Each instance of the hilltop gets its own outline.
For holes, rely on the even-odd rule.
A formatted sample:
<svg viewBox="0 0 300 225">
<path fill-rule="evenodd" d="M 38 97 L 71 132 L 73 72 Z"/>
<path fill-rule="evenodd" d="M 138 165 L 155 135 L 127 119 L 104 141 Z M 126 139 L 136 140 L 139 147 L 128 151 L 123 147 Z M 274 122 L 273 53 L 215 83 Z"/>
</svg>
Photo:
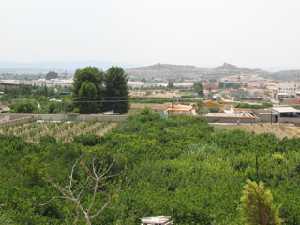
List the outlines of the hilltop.
<svg viewBox="0 0 300 225">
<path fill-rule="evenodd" d="M 128 72 L 130 78 L 135 79 L 166 79 L 164 80 L 173 79 L 207 79 L 222 78 L 228 76 L 240 74 L 251 74 L 266 75 L 270 74 L 266 71 L 259 69 L 242 68 L 228 63 L 224 63 L 223 65 L 213 68 L 205 68 L 187 65 L 181 65 L 159 64 L 154 65 L 127 69 L 127 74 Z"/>
</svg>

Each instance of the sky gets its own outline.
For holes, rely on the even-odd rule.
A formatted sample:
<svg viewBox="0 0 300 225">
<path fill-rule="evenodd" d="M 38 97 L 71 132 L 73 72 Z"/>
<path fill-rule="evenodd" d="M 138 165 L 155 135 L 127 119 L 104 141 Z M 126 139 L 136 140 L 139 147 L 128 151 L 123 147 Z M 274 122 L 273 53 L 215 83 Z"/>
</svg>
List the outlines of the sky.
<svg viewBox="0 0 300 225">
<path fill-rule="evenodd" d="M 216 66 L 226 62 L 241 66 L 268 68 L 300 68 L 300 0 L 294 0 L 28 0 L 24 1 L 16 0 L 1 0 L 0 15 L 0 62 L 36 63 L 41 62 L 81 62 L 94 61 L 128 65 L 148 65 L 156 63 L 162 63 L 192 65 L 209 67 Z"/>
</svg>

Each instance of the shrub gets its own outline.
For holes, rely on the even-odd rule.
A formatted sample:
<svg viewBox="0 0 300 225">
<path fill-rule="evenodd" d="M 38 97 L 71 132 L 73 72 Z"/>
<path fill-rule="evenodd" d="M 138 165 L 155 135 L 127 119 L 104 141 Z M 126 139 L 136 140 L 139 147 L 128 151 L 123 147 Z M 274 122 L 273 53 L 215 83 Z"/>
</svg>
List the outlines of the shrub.
<svg viewBox="0 0 300 225">
<path fill-rule="evenodd" d="M 81 135 L 74 138 L 74 142 L 77 143 L 79 143 L 83 145 L 89 146 L 93 146 L 98 144 L 101 143 L 101 138 L 99 136 L 92 134 L 84 134 L 86 135 Z"/>
<path fill-rule="evenodd" d="M 265 188 L 263 183 L 261 182 L 258 184 L 249 180 L 245 186 L 243 191 L 243 195 L 241 199 L 242 206 L 243 218 L 247 225 L 281 225 L 282 222 L 279 216 L 279 208 L 273 205 L 273 197 L 271 191 Z"/>
</svg>

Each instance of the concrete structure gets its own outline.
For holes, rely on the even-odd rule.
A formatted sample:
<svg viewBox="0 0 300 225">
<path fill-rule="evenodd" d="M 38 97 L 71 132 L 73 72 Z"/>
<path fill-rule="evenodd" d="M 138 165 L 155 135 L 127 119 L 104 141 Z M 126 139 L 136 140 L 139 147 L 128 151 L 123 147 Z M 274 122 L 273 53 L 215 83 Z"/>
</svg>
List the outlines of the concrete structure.
<svg viewBox="0 0 300 225">
<path fill-rule="evenodd" d="M 142 225 L 173 225 L 173 220 L 172 222 L 171 217 L 165 216 L 159 216 L 155 217 L 146 217 L 141 219 L 142 223 Z"/>
<path fill-rule="evenodd" d="M 242 123 L 256 123 L 258 118 L 253 114 L 247 112 L 243 112 L 239 113 L 233 112 L 235 113 L 209 113 L 205 115 L 204 116 L 209 123 L 233 123 L 237 124 Z"/>
<path fill-rule="evenodd" d="M 300 124 L 300 110 L 298 110 L 292 107 L 273 107 L 272 110 L 272 114 L 275 115 L 275 121 L 271 121 L 274 122 L 283 123 L 287 123 Z"/>
<path fill-rule="evenodd" d="M 280 82 L 278 85 L 278 90 L 277 95 L 278 99 L 293 97 L 298 96 L 296 95 L 300 94 L 300 83 L 298 82 Z"/>
<path fill-rule="evenodd" d="M 20 88 L 21 86 L 25 86 L 30 87 L 32 86 L 32 83 L 28 81 L 11 80 L 0 80 L 0 91 L 14 90 Z"/>
<path fill-rule="evenodd" d="M 172 105 L 170 108 L 169 106 L 165 112 L 165 114 L 170 115 L 196 115 L 196 112 L 193 106 L 189 105 L 185 105 L 177 104 L 176 105 Z"/>
</svg>

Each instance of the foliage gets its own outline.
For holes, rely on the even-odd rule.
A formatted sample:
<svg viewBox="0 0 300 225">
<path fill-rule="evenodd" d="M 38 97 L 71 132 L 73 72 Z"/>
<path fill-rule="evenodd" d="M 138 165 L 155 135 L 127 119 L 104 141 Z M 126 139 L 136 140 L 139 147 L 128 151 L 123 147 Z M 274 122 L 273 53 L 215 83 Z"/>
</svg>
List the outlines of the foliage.
<svg viewBox="0 0 300 225">
<path fill-rule="evenodd" d="M 73 90 L 73 99 L 76 105 L 81 113 L 94 113 L 101 112 L 102 105 L 101 101 L 103 98 L 103 85 L 104 73 L 97 68 L 93 67 L 87 67 L 82 69 L 78 69 L 75 73 L 74 77 Z"/>
<path fill-rule="evenodd" d="M 54 72 L 55 71 L 51 71 L 47 73 L 46 76 L 46 80 L 57 79 L 58 77 L 58 73 Z"/>
<path fill-rule="evenodd" d="M 106 72 L 105 77 L 105 85 L 106 89 L 105 94 L 106 101 L 105 106 L 105 110 L 109 111 L 113 111 L 115 113 L 127 113 L 128 111 L 129 106 L 128 101 L 128 84 L 127 86 L 128 80 L 127 75 L 123 69 L 118 67 L 112 67 Z"/>
<path fill-rule="evenodd" d="M 127 113 L 129 105 L 128 102 L 128 93 L 127 76 L 122 68 L 117 67 L 113 67 L 104 72 L 95 67 L 88 67 L 79 69 L 75 72 L 73 88 L 73 101 L 75 106 L 75 110 L 81 113 L 97 113 L 105 111 L 113 111 L 116 113 Z"/>
<path fill-rule="evenodd" d="M 194 92 L 196 92 L 198 96 L 203 97 L 204 95 L 203 84 L 201 82 L 197 82 L 193 84 L 193 88 Z"/>
<path fill-rule="evenodd" d="M 123 123 L 116 129 L 102 137 L 95 145 L 91 136 L 78 138 L 76 142 L 65 143 L 46 137 L 41 139 L 40 143 L 32 142 L 24 142 L 24 138 L 13 137 L 13 133 L 5 132 L 0 137 L 0 219 L 16 225 L 49 225 L 72 224 L 76 215 L 74 204 L 56 197 L 61 197 L 60 192 L 48 182 L 50 177 L 62 187 L 67 187 L 72 166 L 76 160 L 83 159 L 83 165 L 91 166 L 91 158 L 109 165 L 114 162 L 106 187 L 101 188 L 101 194 L 97 198 L 97 206 L 101 206 L 108 195 L 112 196 L 110 204 L 92 225 L 113 224 L 135 225 L 140 223 L 139 219 L 144 216 L 163 215 L 171 215 L 177 225 L 244 225 L 239 212 L 241 194 L 245 180 L 262 181 L 271 190 L 273 196 L 272 205 L 280 205 L 279 213 L 285 225 L 300 225 L 300 197 L 300 138 L 278 140 L 274 135 L 249 133 L 239 130 L 215 130 L 200 118 L 179 116 L 166 118 L 150 110 L 146 110 L 138 115 L 130 117 L 128 121 Z M 83 169 L 74 172 L 75 184 L 79 191 L 86 179 Z M 83 204 L 87 207 L 94 193 L 88 187 L 83 198 Z M 50 136 L 61 136 L 61 132 L 68 129 L 64 125 L 56 129 Z M 81 218 L 76 225 L 86 224 Z M 75 132 L 77 137 L 82 128 L 77 128 Z M 83 129 L 92 128 L 93 123 Z M 268 192 L 265 188 L 262 197 Z M 28 129 L 24 125 L 23 130 Z"/>
<path fill-rule="evenodd" d="M 13 105 L 11 107 L 13 112 L 20 113 L 32 113 L 37 111 L 38 109 L 38 104 L 37 102 L 23 99 L 24 100 L 20 100 Z"/>
<path fill-rule="evenodd" d="M 98 136 L 94 134 L 90 134 L 86 135 L 87 134 L 83 135 L 82 135 L 74 137 L 74 142 L 76 143 L 80 143 L 87 146 L 93 146 L 101 143 L 101 138 Z"/>
<path fill-rule="evenodd" d="M 261 182 L 258 184 L 255 182 L 248 180 L 245 186 L 243 191 L 243 195 L 241 199 L 242 205 L 243 214 L 246 224 L 247 225 L 281 225 L 281 220 L 279 216 L 279 212 L 278 208 L 273 205 L 273 197 L 271 191 L 265 188 L 263 183 Z"/>
<path fill-rule="evenodd" d="M 273 106 L 273 104 L 268 102 L 265 102 L 261 104 L 255 104 L 243 103 L 239 103 L 235 105 L 236 108 L 240 108 L 255 109 L 262 109 L 269 108 Z"/>
</svg>

